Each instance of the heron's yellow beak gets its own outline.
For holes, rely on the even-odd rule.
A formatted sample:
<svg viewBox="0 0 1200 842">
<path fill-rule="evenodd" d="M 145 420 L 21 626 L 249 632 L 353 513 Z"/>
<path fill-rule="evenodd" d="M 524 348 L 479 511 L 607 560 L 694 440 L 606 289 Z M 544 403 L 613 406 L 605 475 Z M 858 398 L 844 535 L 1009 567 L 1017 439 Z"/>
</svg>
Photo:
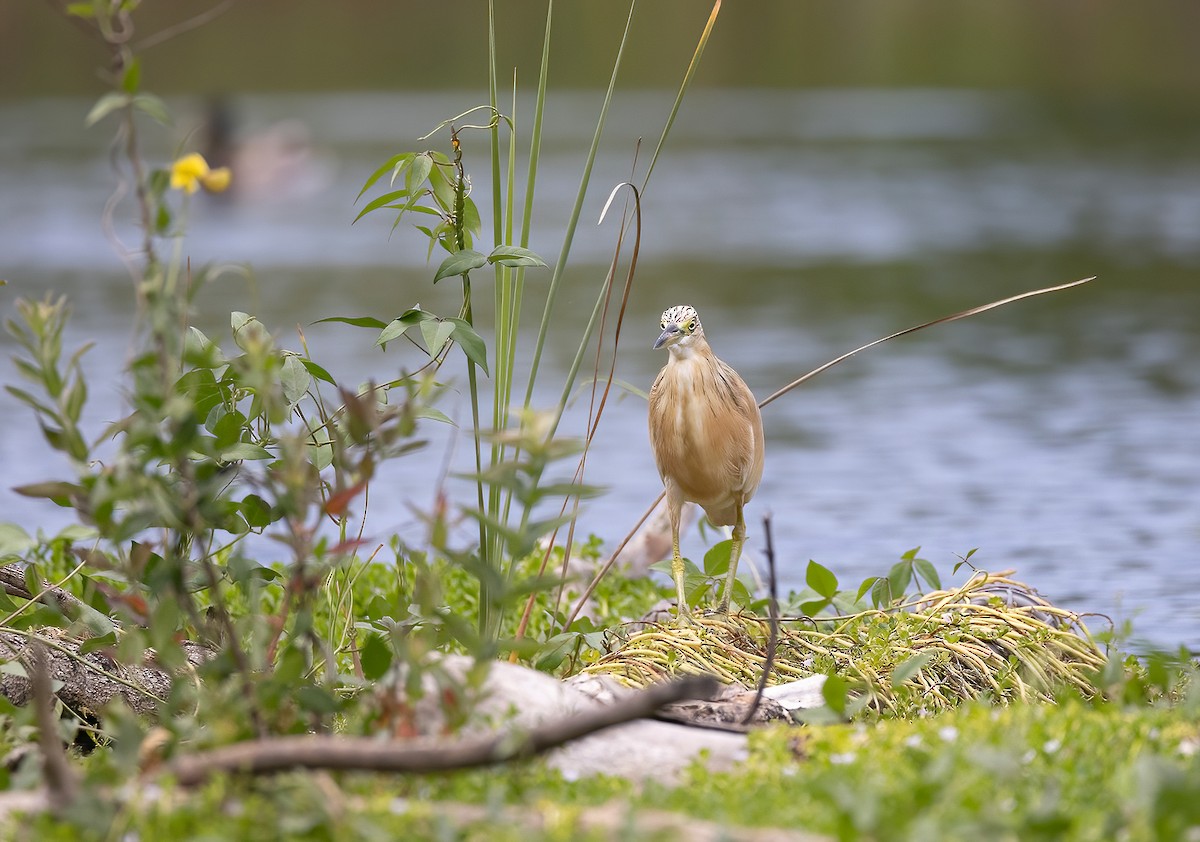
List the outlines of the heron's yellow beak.
<svg viewBox="0 0 1200 842">
<path fill-rule="evenodd" d="M 652 347 L 657 350 L 663 347 L 681 335 L 681 327 L 677 324 L 668 324 Z"/>
</svg>

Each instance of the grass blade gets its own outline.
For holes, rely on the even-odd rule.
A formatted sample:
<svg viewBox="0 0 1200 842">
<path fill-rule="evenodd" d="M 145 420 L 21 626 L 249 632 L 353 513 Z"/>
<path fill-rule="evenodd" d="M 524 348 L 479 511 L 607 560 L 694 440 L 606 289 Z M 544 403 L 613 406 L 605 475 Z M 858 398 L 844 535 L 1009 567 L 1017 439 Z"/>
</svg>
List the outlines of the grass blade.
<svg viewBox="0 0 1200 842">
<path fill-rule="evenodd" d="M 758 403 L 761 409 L 798 386 L 835 365 L 861 352 L 893 339 L 913 333 L 929 327 L 969 317 L 1024 299 L 1044 294 L 1072 288 L 1095 280 L 1095 275 L 1083 279 L 1051 287 L 1026 292 L 950 315 L 938 318 L 925 323 L 904 329 L 861 346 L 834 359 L 811 371 L 778 390 Z"/>
</svg>

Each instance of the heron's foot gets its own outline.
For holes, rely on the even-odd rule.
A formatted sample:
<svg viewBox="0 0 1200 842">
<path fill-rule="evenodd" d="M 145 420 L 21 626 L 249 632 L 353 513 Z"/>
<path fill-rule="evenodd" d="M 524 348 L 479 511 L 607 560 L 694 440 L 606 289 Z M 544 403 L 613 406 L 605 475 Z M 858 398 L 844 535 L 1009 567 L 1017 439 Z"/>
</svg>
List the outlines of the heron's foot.
<svg viewBox="0 0 1200 842">
<path fill-rule="evenodd" d="M 687 605 L 681 602 L 677 604 L 677 610 L 674 622 L 674 625 L 678 627 L 689 627 L 695 624 L 693 615 Z"/>
<path fill-rule="evenodd" d="M 717 605 L 713 610 L 712 613 L 726 616 L 730 614 L 730 602 L 727 597 L 721 599 Z"/>
</svg>

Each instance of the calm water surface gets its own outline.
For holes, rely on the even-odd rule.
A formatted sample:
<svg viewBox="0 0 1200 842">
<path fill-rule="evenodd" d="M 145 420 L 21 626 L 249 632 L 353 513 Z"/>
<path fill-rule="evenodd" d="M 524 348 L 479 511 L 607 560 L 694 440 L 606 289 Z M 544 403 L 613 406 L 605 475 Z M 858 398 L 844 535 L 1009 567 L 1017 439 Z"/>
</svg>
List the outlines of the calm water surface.
<svg viewBox="0 0 1200 842">
<path fill-rule="evenodd" d="M 818 559 L 850 584 L 883 572 L 903 551 L 918 545 L 947 577 L 956 557 L 978 546 L 977 562 L 991 570 L 1009 568 L 1064 606 L 1129 620 L 1145 641 L 1200 646 L 1200 202 L 1199 130 L 1192 124 L 1141 124 L 1136 115 L 1101 108 L 1065 119 L 1050 105 L 1014 95 L 919 91 L 837 93 L 702 92 L 686 105 L 645 199 L 642 261 L 619 354 L 617 377 L 644 390 L 665 358 L 650 349 L 661 309 L 684 301 L 699 308 L 712 344 L 761 397 L 826 360 L 885 333 L 993 299 L 1094 274 L 1097 283 L 898 340 L 835 368 L 767 409 L 768 461 L 763 483 L 750 509 L 752 540 L 761 546 L 760 515 L 772 513 L 785 586 L 800 587 L 808 558 Z M 353 198 L 366 175 L 389 153 L 423 146 L 416 138 L 475 101 L 460 97 L 363 96 L 243 98 L 232 103 L 244 136 L 262 140 L 280 120 L 296 120 L 308 135 L 296 162 L 236 201 L 197 201 L 187 250 L 194 261 L 249 262 L 253 279 L 229 274 L 205 290 L 198 303 L 201 328 L 226 338 L 229 310 L 252 311 L 294 348 L 301 323 L 314 358 L 349 382 L 393 376 L 415 358 L 375 350 L 368 332 L 311 322 L 329 315 L 393 316 L 414 303 L 445 314 L 456 306 L 451 285 L 432 286 L 421 242 L 380 217 L 351 226 Z M 55 100 L 0 105 L 0 272 L 11 284 L 0 293 L 6 316 L 14 298 L 56 290 L 73 298 L 75 340 L 98 343 L 85 359 L 94 384 L 88 412 L 94 432 L 121 412 L 117 381 L 129 347 L 130 285 L 98 223 L 112 184 L 104 128 L 79 129 L 88 102 Z M 612 116 L 552 327 L 548 368 L 536 401 L 552 405 L 610 255 L 614 227 L 594 225 L 611 185 L 628 177 L 637 138 L 657 138 L 671 93 L 627 97 Z M 589 477 L 610 489 L 583 514 L 583 528 L 615 542 L 660 489 L 645 434 L 645 400 L 631 393 L 610 404 Z M 556 256 L 596 111 L 592 96 L 553 100 L 539 188 L 536 250 Z M 467 467 L 467 440 L 435 427 L 425 453 L 392 464 L 373 492 L 369 530 L 419 540 L 420 526 L 409 506 L 426 507 L 449 449 L 453 466 Z M 62 475 L 66 465 L 45 447 L 24 409 L 2 395 L 0 518 L 53 530 L 66 523 L 64 512 L 17 496 L 9 486 Z M 486 142 L 467 137 L 466 158 L 484 191 Z M 441 408 L 458 419 L 468 417 L 466 395 L 453 390 Z M 197 123 L 201 104 L 181 101 L 182 130 Z M 699 558 L 705 543 L 693 531 L 684 550 Z M 563 430 L 577 435 L 583 408 L 576 406 Z M 532 302 L 549 274 L 528 281 Z M 540 319 L 540 303 L 532 303 L 525 321 Z M 167 161 L 172 145 L 147 152 Z"/>
</svg>

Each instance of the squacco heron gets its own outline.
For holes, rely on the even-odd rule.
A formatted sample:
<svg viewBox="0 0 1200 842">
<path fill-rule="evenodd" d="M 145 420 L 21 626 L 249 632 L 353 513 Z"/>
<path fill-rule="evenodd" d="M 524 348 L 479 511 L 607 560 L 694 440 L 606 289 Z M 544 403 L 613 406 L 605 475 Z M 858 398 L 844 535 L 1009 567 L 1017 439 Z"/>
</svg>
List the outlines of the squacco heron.
<svg viewBox="0 0 1200 842">
<path fill-rule="evenodd" d="M 685 501 L 700 504 L 712 525 L 733 525 L 730 563 L 718 611 L 727 612 L 745 535 L 744 507 L 759 486 L 764 466 L 764 439 L 761 415 L 752 392 L 737 373 L 712 352 L 695 309 L 687 305 L 671 307 L 662 314 L 661 333 L 653 347 L 669 349 L 669 359 L 654 382 L 649 399 L 649 434 L 657 466 L 665 487 L 673 544 L 672 573 L 677 588 L 679 617 L 689 618 L 684 585 L 684 566 L 680 551 L 680 512 Z"/>
</svg>

